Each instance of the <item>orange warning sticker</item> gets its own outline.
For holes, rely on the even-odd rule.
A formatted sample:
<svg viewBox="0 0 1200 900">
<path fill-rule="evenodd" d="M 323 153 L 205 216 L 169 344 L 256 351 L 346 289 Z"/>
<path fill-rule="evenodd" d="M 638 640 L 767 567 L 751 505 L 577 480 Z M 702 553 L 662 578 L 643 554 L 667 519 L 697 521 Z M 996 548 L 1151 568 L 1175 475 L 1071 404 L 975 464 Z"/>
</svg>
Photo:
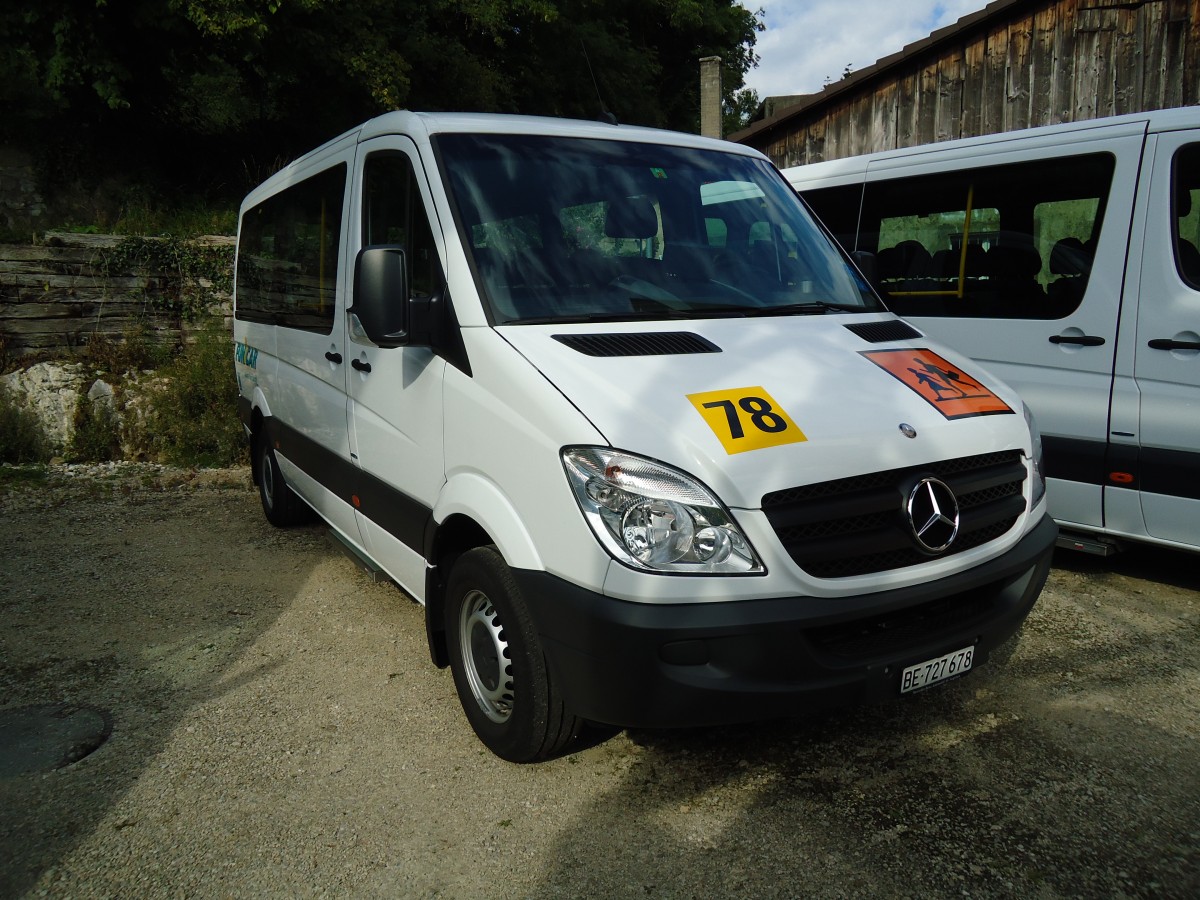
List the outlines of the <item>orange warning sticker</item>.
<svg viewBox="0 0 1200 900">
<path fill-rule="evenodd" d="M 980 382 L 928 349 L 903 349 L 897 350 L 863 351 L 861 354 L 905 384 L 928 402 L 948 419 L 985 415 L 1013 413 L 1011 408 Z"/>
</svg>

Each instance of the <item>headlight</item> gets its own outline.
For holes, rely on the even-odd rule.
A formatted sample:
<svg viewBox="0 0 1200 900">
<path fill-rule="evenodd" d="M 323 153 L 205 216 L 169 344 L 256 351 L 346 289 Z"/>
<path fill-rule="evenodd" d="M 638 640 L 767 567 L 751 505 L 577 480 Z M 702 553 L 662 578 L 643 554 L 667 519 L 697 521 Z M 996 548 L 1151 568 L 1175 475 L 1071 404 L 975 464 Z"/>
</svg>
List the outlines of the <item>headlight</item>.
<svg viewBox="0 0 1200 900">
<path fill-rule="evenodd" d="M 1046 486 L 1044 472 L 1044 464 L 1041 434 L 1035 419 L 1028 405 L 1023 403 L 1023 411 L 1032 439 L 1034 481 L 1031 502 L 1031 508 L 1037 504 L 1045 494 Z"/>
<path fill-rule="evenodd" d="M 582 512 L 602 545 L 619 561 L 642 570 L 686 574 L 760 574 L 766 571 L 747 540 L 722 503 L 702 485 L 684 473 L 647 459 L 602 447 L 575 447 L 562 450 L 564 468 Z"/>
</svg>

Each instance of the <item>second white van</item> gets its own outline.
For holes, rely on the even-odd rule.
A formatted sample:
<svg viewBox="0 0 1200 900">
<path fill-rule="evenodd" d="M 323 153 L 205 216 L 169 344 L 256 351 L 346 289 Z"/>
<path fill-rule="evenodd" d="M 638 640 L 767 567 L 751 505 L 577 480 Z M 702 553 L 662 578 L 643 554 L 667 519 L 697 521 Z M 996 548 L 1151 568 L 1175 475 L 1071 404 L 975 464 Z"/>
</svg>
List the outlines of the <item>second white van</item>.
<svg viewBox="0 0 1200 900">
<path fill-rule="evenodd" d="M 848 250 L 874 256 L 874 281 L 888 307 L 919 328 L 983 363 L 1015 388 L 1036 414 L 1043 432 L 1051 513 L 1062 527 L 1062 545 L 1105 554 L 1129 539 L 1200 552 L 1200 174 L 1200 107 L 1068 124 L 929 145 L 787 169 L 785 176 Z"/>
</svg>

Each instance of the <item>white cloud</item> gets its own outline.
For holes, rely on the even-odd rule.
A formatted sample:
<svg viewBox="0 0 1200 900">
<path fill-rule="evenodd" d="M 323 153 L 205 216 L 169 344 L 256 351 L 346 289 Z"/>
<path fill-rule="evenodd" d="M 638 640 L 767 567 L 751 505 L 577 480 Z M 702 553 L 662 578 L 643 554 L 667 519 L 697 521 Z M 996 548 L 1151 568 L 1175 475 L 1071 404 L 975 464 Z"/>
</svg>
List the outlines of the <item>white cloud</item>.
<svg viewBox="0 0 1200 900">
<path fill-rule="evenodd" d="M 989 0 L 758 0 L 742 0 L 743 6 L 751 10 L 764 9 L 766 31 L 759 34 L 755 50 L 761 58 L 759 67 L 748 72 L 745 85 L 756 90 L 761 98 L 778 95 L 813 93 L 822 89 L 826 80 L 839 81 L 847 64 L 858 71 L 945 26 L 986 6 Z"/>
</svg>

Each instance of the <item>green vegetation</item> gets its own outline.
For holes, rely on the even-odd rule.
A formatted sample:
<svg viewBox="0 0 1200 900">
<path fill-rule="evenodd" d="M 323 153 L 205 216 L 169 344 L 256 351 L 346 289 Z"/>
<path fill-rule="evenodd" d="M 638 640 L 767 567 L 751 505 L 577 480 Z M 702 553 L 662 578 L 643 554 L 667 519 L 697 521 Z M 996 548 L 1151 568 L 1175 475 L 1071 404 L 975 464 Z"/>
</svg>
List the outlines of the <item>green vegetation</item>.
<svg viewBox="0 0 1200 900">
<path fill-rule="evenodd" d="M 120 210 L 113 222 L 102 230 L 108 233 L 140 236 L 153 235 L 171 235 L 179 239 L 205 235 L 236 235 L 238 207 L 235 199 L 217 200 L 207 203 L 195 198 L 185 198 L 180 205 L 173 205 L 165 198 L 154 198 L 138 203 L 126 203 Z"/>
<path fill-rule="evenodd" d="M 110 404 L 102 401 L 93 402 L 85 395 L 81 395 L 77 402 L 73 420 L 74 430 L 65 454 L 67 462 L 106 462 L 121 458 L 120 423 Z"/>
<path fill-rule="evenodd" d="M 49 458 L 49 450 L 35 415 L 18 402 L 5 387 L 0 386 L 0 462 L 21 464 L 47 462 Z"/>
<path fill-rule="evenodd" d="M 726 109 L 738 118 L 752 100 L 742 89 L 745 73 L 758 61 L 753 51 L 762 20 L 735 0 L 189 0 L 46 0 L 0 5 L 0 32 L 6 36 L 0 59 L 0 142 L 27 149 L 38 162 L 43 192 L 86 185 L 105 195 L 103 222 L 81 218 L 80 225 L 140 234 L 228 231 L 237 199 L 283 162 L 372 115 L 396 108 L 506 112 L 592 118 L 608 109 L 622 122 L 696 131 L 699 123 L 699 58 L 722 56 Z M 166 225 L 162 210 L 203 209 L 198 223 Z"/>
<path fill-rule="evenodd" d="M 234 248 L 230 246 L 214 246 L 170 236 L 158 238 L 128 237 L 111 249 L 102 252 L 97 262 L 100 273 L 108 277 L 130 274 L 134 271 L 161 274 L 159 289 L 150 300 L 153 310 L 179 316 L 186 322 L 195 322 L 218 300 L 232 292 Z"/>
<path fill-rule="evenodd" d="M 245 440 L 238 418 L 230 334 L 218 318 L 201 323 L 187 342 L 174 350 L 160 346 L 147 331 L 133 330 L 121 338 L 96 335 L 81 358 L 91 378 L 96 376 L 115 387 L 111 398 L 92 400 L 84 392 L 75 403 L 72 435 L 62 455 L 70 463 L 117 461 L 129 457 L 189 466 L 214 467 L 246 462 Z M 35 414 L 0 386 L 0 463 L 25 464 L 49 462 L 52 451 Z"/>
<path fill-rule="evenodd" d="M 234 464 L 246 460 L 246 442 L 237 414 L 237 388 L 232 361 L 231 335 L 217 322 L 204 326 L 173 360 L 157 372 L 162 378 L 161 384 L 149 391 L 144 440 L 157 458 L 170 463 L 215 467 Z"/>
<path fill-rule="evenodd" d="M 159 368 L 171 359 L 173 348 L 165 344 L 156 334 L 148 321 L 142 321 L 129 328 L 119 337 L 100 333 L 92 335 L 77 358 L 90 369 L 115 375 Z"/>
</svg>

